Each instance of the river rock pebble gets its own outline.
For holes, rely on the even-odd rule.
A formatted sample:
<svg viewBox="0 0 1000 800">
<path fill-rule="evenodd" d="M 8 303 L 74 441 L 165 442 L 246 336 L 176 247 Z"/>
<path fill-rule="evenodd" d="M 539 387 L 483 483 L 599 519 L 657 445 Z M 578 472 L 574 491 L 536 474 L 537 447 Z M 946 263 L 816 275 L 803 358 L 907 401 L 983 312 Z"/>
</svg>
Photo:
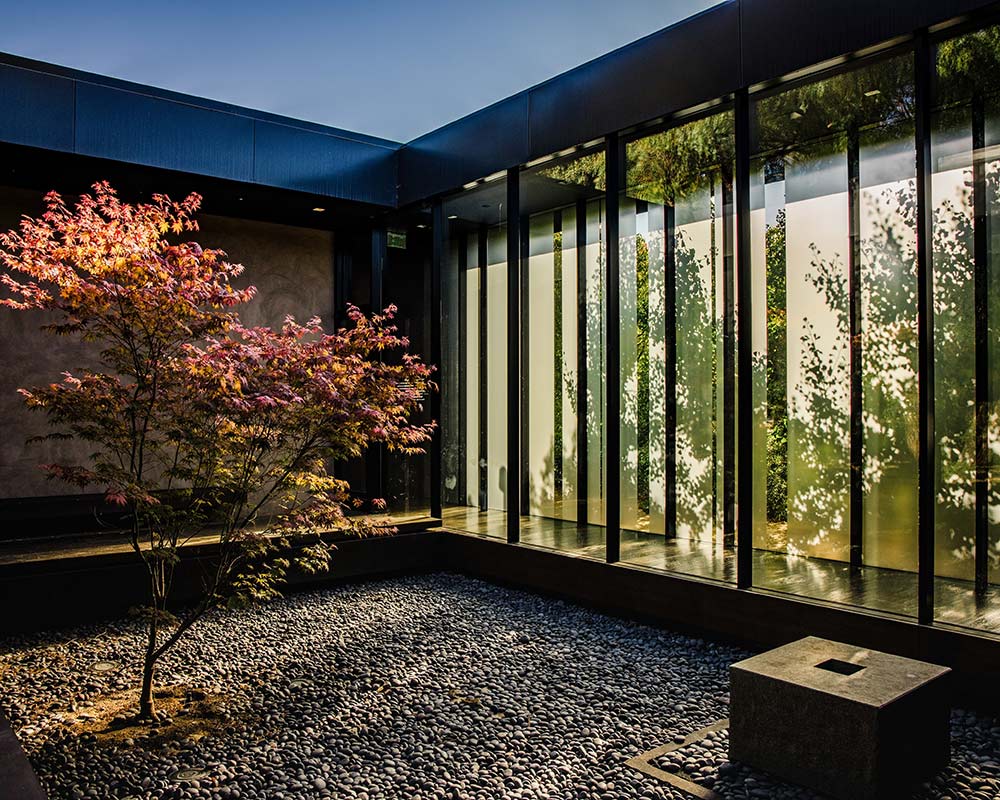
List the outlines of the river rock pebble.
<svg viewBox="0 0 1000 800">
<path fill-rule="evenodd" d="M 256 608 L 214 615 L 195 626 L 163 661 L 157 677 L 162 685 L 179 682 L 228 696 L 226 733 L 161 742 L 140 735 L 117 746 L 102 745 L 91 735 L 69 735 L 59 720 L 85 714 L 99 694 L 137 685 L 142 633 L 139 622 L 128 620 L 0 640 L 0 666 L 4 689 L 0 701 L 52 800 L 287 800 L 498 799 L 609 800 L 628 798 L 683 800 L 689 794 L 625 764 L 627 759 L 684 737 L 728 716 L 728 665 L 750 654 L 737 648 L 616 619 L 566 603 L 448 573 L 399 578 L 297 594 Z M 1000 798 L 1000 721 L 962 710 L 954 712 L 952 766 L 916 791 L 919 798 Z M 814 795 L 727 761 L 727 730 L 658 758 L 654 765 L 711 788 L 724 798 L 802 800 Z M 102 660 L 121 665 L 110 672 L 90 668 Z"/>
</svg>

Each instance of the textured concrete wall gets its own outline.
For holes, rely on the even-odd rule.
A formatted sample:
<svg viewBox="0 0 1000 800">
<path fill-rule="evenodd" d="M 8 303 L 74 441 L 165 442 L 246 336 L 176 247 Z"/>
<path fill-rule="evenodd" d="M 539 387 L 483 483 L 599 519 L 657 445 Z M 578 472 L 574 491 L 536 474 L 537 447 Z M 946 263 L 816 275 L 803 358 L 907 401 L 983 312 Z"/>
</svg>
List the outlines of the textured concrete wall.
<svg viewBox="0 0 1000 800">
<path fill-rule="evenodd" d="M 259 294 L 240 314 L 247 325 L 279 325 L 289 313 L 301 322 L 318 314 L 326 324 L 331 321 L 333 309 L 333 233 L 289 226 L 247 221 L 233 218 L 202 215 L 199 219 L 201 229 L 197 238 L 205 247 L 217 247 L 226 251 L 231 261 L 243 264 L 246 270 L 238 285 L 254 284 Z"/>
<path fill-rule="evenodd" d="M 42 333 L 39 328 L 45 321 L 45 315 L 38 312 L 18 312 L 0 309 L 0 411 L 0 496 L 7 497 L 72 493 L 72 490 L 45 479 L 37 465 L 63 458 L 78 458 L 87 455 L 89 449 L 70 443 L 26 443 L 26 438 L 47 432 L 42 414 L 28 412 L 17 389 L 51 383 L 58 380 L 61 373 L 93 362 L 68 340 Z M 7 230 L 15 226 L 23 214 L 37 215 L 42 209 L 42 193 L 0 188 L 0 229 Z"/>
<path fill-rule="evenodd" d="M 92 356 L 72 340 L 56 338 L 39 330 L 45 319 L 41 313 L 0 311 L 0 498 L 43 496 L 73 493 L 70 487 L 46 480 L 37 465 L 56 460 L 84 460 L 90 448 L 67 442 L 27 443 L 27 438 L 47 431 L 43 415 L 26 410 L 17 389 L 54 382 L 64 370 L 73 371 L 92 362 Z M 240 282 L 256 284 L 259 296 L 243 310 L 245 323 L 279 325 L 287 313 L 303 321 L 316 314 L 329 322 L 333 303 L 333 233 L 222 217 L 200 216 L 201 231 L 196 238 L 203 246 L 224 248 L 232 261 L 241 263 L 247 268 Z M 23 214 L 37 215 L 42 209 L 42 193 L 0 187 L 0 231 L 12 228 Z"/>
</svg>

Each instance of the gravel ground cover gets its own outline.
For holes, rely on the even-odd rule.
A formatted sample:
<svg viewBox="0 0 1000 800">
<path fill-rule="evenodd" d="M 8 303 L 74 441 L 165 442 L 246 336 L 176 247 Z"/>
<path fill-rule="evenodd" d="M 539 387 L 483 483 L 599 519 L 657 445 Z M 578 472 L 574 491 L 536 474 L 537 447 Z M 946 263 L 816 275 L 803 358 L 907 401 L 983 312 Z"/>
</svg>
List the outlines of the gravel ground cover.
<svg viewBox="0 0 1000 800">
<path fill-rule="evenodd" d="M 727 665 L 749 654 L 738 649 L 622 621 L 564 603 L 454 575 L 441 574 L 388 580 L 297 595 L 253 610 L 213 617 L 196 627 L 164 661 L 159 684 L 196 686 L 219 700 L 217 727 L 205 736 L 183 735 L 164 741 L 170 723 L 143 737 L 109 743 L 65 730 L 67 721 L 85 719 L 94 700 L 136 684 L 141 631 L 134 621 L 85 627 L 54 636 L 21 637 L 0 642 L 0 701 L 51 797 L 96 800 L 170 798 L 289 800 L 296 798 L 375 800 L 382 798 L 548 798 L 592 800 L 686 798 L 684 792 L 624 764 L 626 759 L 683 737 L 727 716 Z M 948 772 L 918 790 L 918 798 L 1000 798 L 1000 728 L 996 720 L 959 711 L 953 717 L 954 758 Z M 806 799 L 810 794 L 726 762 L 726 731 L 663 756 L 655 766 L 688 775 L 727 798 Z M 123 665 L 102 673 L 99 662 Z"/>
</svg>

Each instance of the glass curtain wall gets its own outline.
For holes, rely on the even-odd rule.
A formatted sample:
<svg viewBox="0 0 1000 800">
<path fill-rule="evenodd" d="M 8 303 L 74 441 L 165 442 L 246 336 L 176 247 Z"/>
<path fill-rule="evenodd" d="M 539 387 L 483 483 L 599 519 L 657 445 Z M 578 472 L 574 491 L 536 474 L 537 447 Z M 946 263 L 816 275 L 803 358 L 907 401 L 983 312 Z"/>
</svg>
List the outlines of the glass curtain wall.
<svg viewBox="0 0 1000 800">
<path fill-rule="evenodd" d="M 520 179 L 522 242 L 521 281 L 522 398 L 523 504 L 521 542 L 575 552 L 594 558 L 604 558 L 604 397 L 606 352 L 604 318 L 604 151 L 579 150 L 522 171 Z"/>
<path fill-rule="evenodd" d="M 911 617 L 917 613 L 919 459 L 915 85 L 913 53 L 893 52 L 751 97 L 750 244 L 752 317 L 744 322 L 752 347 L 750 443 L 753 449 L 752 508 L 736 508 L 736 369 L 734 119 L 728 108 L 674 126 L 643 130 L 624 140 L 619 218 L 621 419 L 606 420 L 604 151 L 578 149 L 521 171 L 521 242 L 521 375 L 507 375 L 505 181 L 488 182 L 447 201 L 448 249 L 444 278 L 443 391 L 444 499 L 456 527 L 504 535 L 507 380 L 521 381 L 522 501 L 522 541 L 597 557 L 604 556 L 604 510 L 609 491 L 620 493 L 622 561 L 725 581 L 735 580 L 735 532 L 738 512 L 753 516 L 752 584 L 756 587 Z M 994 266 L 1000 238 L 1000 28 L 990 27 L 936 41 L 932 92 L 930 185 L 936 433 L 935 615 L 941 621 L 1000 633 L 1000 489 L 996 486 L 1000 461 L 1000 269 Z M 606 453 L 607 426 L 620 424 L 621 452 Z M 608 458 L 620 459 L 620 484 L 605 485 Z"/>
<path fill-rule="evenodd" d="M 935 612 L 939 620 L 1000 631 L 997 584 L 1000 555 L 1000 496 L 997 479 L 1000 445 L 998 327 L 1000 296 L 997 269 L 1000 198 L 1000 28 L 991 27 L 941 42 L 936 49 L 936 81 L 932 131 L 932 178 L 935 375 L 935 420 L 937 448 L 935 541 Z"/>
<path fill-rule="evenodd" d="M 505 523 L 507 476 L 507 235 L 506 180 L 500 177 L 445 200 L 443 207 L 447 228 L 442 271 L 442 359 L 440 380 L 442 427 L 442 510 L 445 526 L 506 539 Z"/>
<path fill-rule="evenodd" d="M 722 580 L 735 581 L 735 379 L 733 133 L 733 112 L 726 111 L 670 129 L 637 138 L 625 144 L 625 189 L 621 196 L 619 231 L 620 277 L 622 560 Z"/>
<path fill-rule="evenodd" d="M 913 59 L 909 53 L 757 100 L 753 105 L 752 228 L 755 317 L 753 321 L 755 419 L 755 468 L 754 585 L 906 615 L 916 612 L 918 450 L 914 98 Z"/>
</svg>

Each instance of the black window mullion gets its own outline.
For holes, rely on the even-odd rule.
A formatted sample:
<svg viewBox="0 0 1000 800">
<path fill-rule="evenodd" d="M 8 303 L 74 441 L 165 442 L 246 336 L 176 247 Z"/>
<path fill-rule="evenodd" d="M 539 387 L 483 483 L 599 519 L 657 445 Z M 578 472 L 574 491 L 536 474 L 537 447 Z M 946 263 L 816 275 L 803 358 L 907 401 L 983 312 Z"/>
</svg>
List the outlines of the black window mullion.
<svg viewBox="0 0 1000 800">
<path fill-rule="evenodd" d="M 554 331 L 553 356 L 554 383 L 553 404 L 553 461 L 554 499 L 561 505 L 563 494 L 563 454 L 564 450 L 563 435 L 563 386 L 564 382 L 563 365 L 563 353 L 564 349 L 562 323 L 563 315 L 563 236 L 562 211 L 556 211 L 553 215 L 553 327 Z"/>
<path fill-rule="evenodd" d="M 722 257 L 723 359 L 723 448 L 723 542 L 725 547 L 732 547 L 735 543 L 736 515 L 736 367 L 734 275 L 734 207 L 733 188 L 729 179 L 723 174 L 721 183 L 722 205 Z"/>
<path fill-rule="evenodd" d="M 510 544 L 519 542 L 520 534 L 521 486 L 523 471 L 521 446 L 520 403 L 521 393 L 520 310 L 521 250 L 520 241 L 521 237 L 519 183 L 519 169 L 507 169 L 506 182 L 507 212 L 507 409 L 507 463 L 506 486 L 507 539 Z"/>
<path fill-rule="evenodd" d="M 742 377 L 738 385 L 738 454 L 739 486 L 737 532 L 737 587 L 748 588 L 752 586 L 753 544 L 753 472 L 754 468 L 753 427 L 754 422 L 752 389 L 753 357 L 751 326 L 753 318 L 752 297 L 752 269 L 750 235 L 750 108 L 748 90 L 742 88 L 735 95 L 735 150 L 736 262 L 738 305 L 740 316 L 737 343 L 738 372 Z"/>
<path fill-rule="evenodd" d="M 579 199 L 576 204 L 577 309 L 578 316 L 577 331 L 577 392 L 576 403 L 577 425 L 577 521 L 579 527 L 585 527 L 589 524 L 588 477 L 587 376 L 587 327 L 589 317 L 587 307 L 587 200 Z"/>
<path fill-rule="evenodd" d="M 919 493 L 918 536 L 918 622 L 931 624 L 934 618 L 935 502 L 935 472 L 936 450 L 934 379 L 934 351 L 931 188 L 932 173 L 931 150 L 931 85 L 934 66 L 928 33 L 925 29 L 917 32 L 914 43 L 915 55 L 915 99 L 917 235 L 918 394 L 919 440 L 918 469 Z"/>
<path fill-rule="evenodd" d="M 519 460 L 515 466 L 520 477 L 519 510 L 520 515 L 528 516 L 530 509 L 529 472 L 527 455 L 529 451 L 529 414 L 527 413 L 529 392 L 529 315 L 526 300 L 528 296 L 529 221 L 527 216 L 517 216 L 519 232 L 518 237 L 520 255 L 518 261 L 519 287 L 519 320 L 520 330 L 518 338 L 520 353 L 519 362 L 520 384 L 519 401 L 520 441 Z"/>
<path fill-rule="evenodd" d="M 973 192 L 974 218 L 973 222 L 975 338 L 975 448 L 976 456 L 975 479 L 975 590 L 978 595 L 986 594 L 989 584 L 989 428 L 990 379 L 989 358 L 989 316 L 988 309 L 990 221 L 988 212 L 986 192 L 985 123 L 985 103 L 982 94 L 977 92 L 972 102 Z"/>
<path fill-rule="evenodd" d="M 457 494 L 463 505 L 468 501 L 470 488 L 467 483 L 467 471 L 468 451 L 472 444 L 468 439 L 468 405 L 470 397 L 470 389 L 469 382 L 463 378 L 468 356 L 468 291 L 468 234 L 464 231 L 459 240 L 458 265 L 458 318 L 457 359 L 453 367 L 456 378 L 453 382 L 459 396 L 458 403 L 458 440 L 460 444 L 458 450 L 460 455 L 455 467 L 458 475 L 457 486 Z"/>
<path fill-rule="evenodd" d="M 665 413 L 664 418 L 665 520 L 664 527 L 666 539 L 676 537 L 677 501 L 676 479 L 677 475 L 676 452 L 677 430 L 677 309 L 676 282 L 676 221 L 674 204 L 671 198 L 664 206 L 664 298 L 665 358 Z"/>
<path fill-rule="evenodd" d="M 479 320 L 478 343 L 479 365 L 478 399 L 479 419 L 478 467 L 479 481 L 478 494 L 480 511 L 484 512 L 488 510 L 488 482 L 489 478 L 488 455 L 488 435 L 489 431 L 488 400 L 489 395 L 488 372 L 489 357 L 488 348 L 488 318 L 489 310 L 487 286 L 488 242 L 489 230 L 487 224 L 481 224 L 479 229 L 478 246 L 479 304 Z"/>
<path fill-rule="evenodd" d="M 447 234 L 442 202 L 437 199 L 432 207 L 432 244 L 430 310 L 430 362 L 442 368 L 442 283 L 444 275 L 443 264 Z M 430 392 L 429 405 L 431 419 L 438 421 L 430 447 L 430 515 L 439 519 L 442 515 L 442 439 L 441 414 L 442 406 L 440 392 Z M 464 494 L 464 470 L 458 469 L 459 484 Z M 459 436 L 464 438 L 465 426 L 460 424 Z M 464 395 L 460 403 L 460 413 L 464 412 Z M 460 287 L 463 276 L 461 268 L 458 275 Z M 460 302 L 459 309 L 463 314 L 464 305 Z"/>
<path fill-rule="evenodd" d="M 620 166 L 621 156 L 617 134 L 612 134 L 606 139 L 605 238 L 605 310 L 607 337 L 605 416 L 607 432 L 604 457 L 606 466 L 606 559 L 611 564 L 620 560 L 620 524 L 621 502 L 620 469 L 621 462 L 620 443 L 621 432 L 620 363 L 620 315 L 619 298 L 620 294 L 619 243 L 619 212 Z"/>
<path fill-rule="evenodd" d="M 850 565 L 858 569 L 863 563 L 863 483 L 862 368 L 861 296 L 860 180 L 860 149 L 859 132 L 855 126 L 848 131 L 847 141 L 849 250 L 848 254 L 849 332 L 850 412 L 849 538 L 850 544 Z"/>
</svg>

